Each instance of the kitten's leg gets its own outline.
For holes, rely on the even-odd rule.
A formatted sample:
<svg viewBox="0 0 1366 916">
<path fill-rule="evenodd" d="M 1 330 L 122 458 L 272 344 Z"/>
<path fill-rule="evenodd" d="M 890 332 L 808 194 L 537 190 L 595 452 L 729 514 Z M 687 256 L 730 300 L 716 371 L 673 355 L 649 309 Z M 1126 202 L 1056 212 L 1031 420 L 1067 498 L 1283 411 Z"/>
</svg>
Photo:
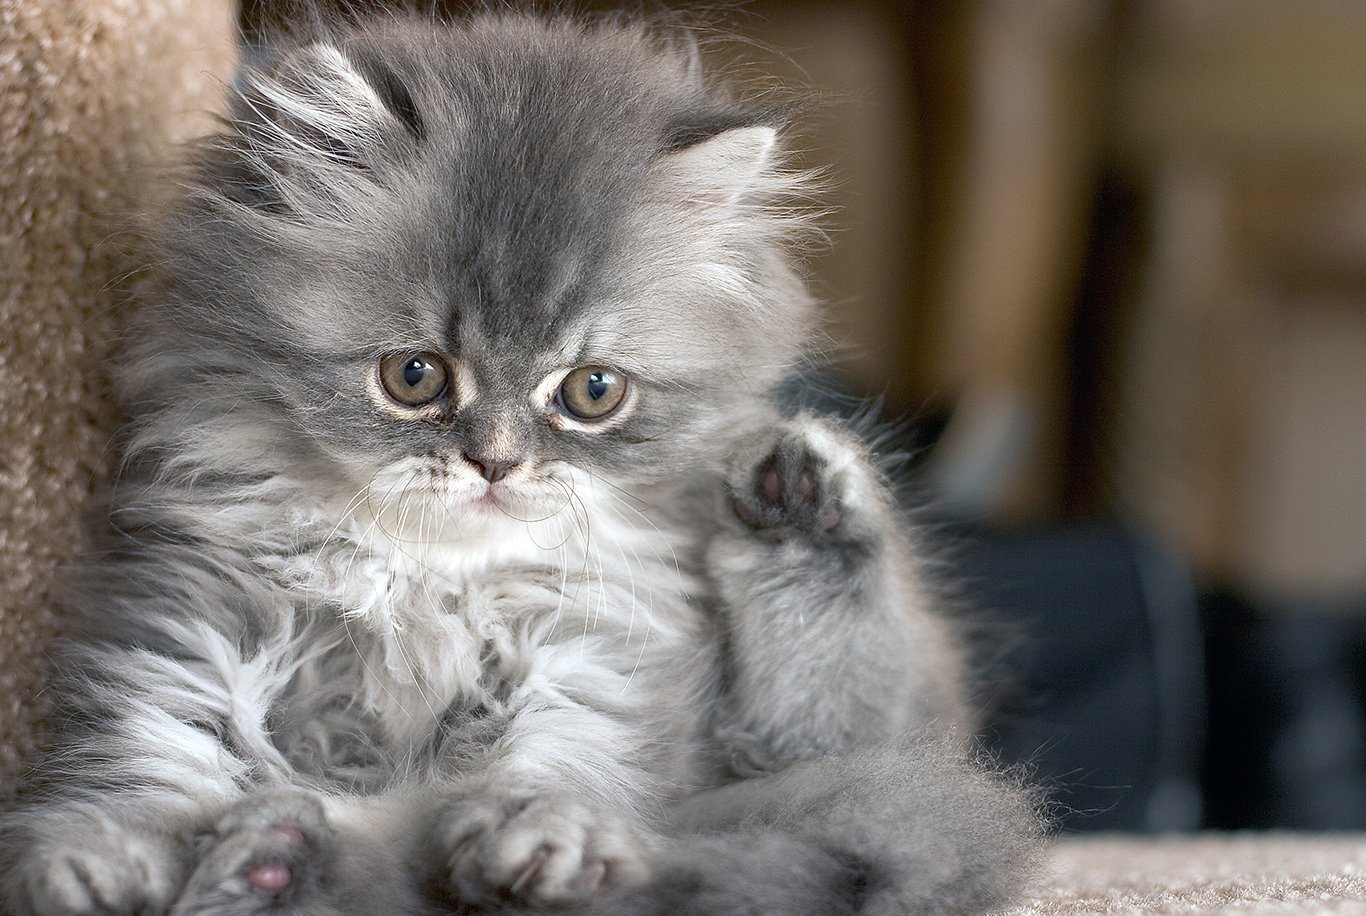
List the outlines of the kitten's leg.
<svg viewBox="0 0 1366 916">
<path fill-rule="evenodd" d="M 249 679 L 188 659 L 214 652 L 220 665 L 240 664 L 233 637 L 211 637 L 207 628 L 197 635 L 222 640 L 219 646 L 181 644 L 179 656 L 134 647 L 89 649 L 67 656 L 66 677 L 53 686 L 65 700 L 65 732 L 38 767 L 19 804 L 0 817 L 0 909 L 15 914 L 125 914 L 162 913 L 182 887 L 190 865 L 192 838 L 243 793 L 243 786 L 279 775 L 285 765 L 264 736 L 265 704 L 228 686 Z M 255 686 L 270 689 L 264 677 Z"/>
<path fill-rule="evenodd" d="M 930 611 L 931 602 L 899 525 L 892 498 L 858 440 L 835 425 L 807 416 L 776 422 L 770 433 L 756 437 L 732 463 L 720 529 L 708 547 L 707 564 L 728 627 L 727 685 L 716 730 L 741 775 L 777 769 L 790 762 L 885 739 L 937 719 L 945 730 L 963 720 L 959 658 L 945 624 Z"/>
<path fill-rule="evenodd" d="M 685 832 L 673 842 L 671 864 L 661 868 L 647 888 L 594 912 L 601 916 L 670 912 L 686 916 L 725 916 L 758 912 L 808 916 L 836 914 L 980 914 L 1010 902 L 1043 860 L 1041 824 L 1029 796 L 1012 781 L 983 771 L 970 757 L 943 736 L 921 734 L 815 760 L 797 762 L 781 773 L 740 781 L 698 794 L 674 808 L 672 821 Z"/>
<path fill-rule="evenodd" d="M 681 913 L 979 913 L 1006 901 L 1038 859 L 1040 826 L 1027 794 L 969 760 L 954 726 L 964 721 L 959 659 L 950 633 L 936 616 L 896 518 L 893 501 L 857 440 L 833 425 L 807 416 L 779 422 L 734 462 L 719 533 L 708 546 L 707 562 L 727 626 L 727 681 L 718 716 L 717 736 L 733 755 L 733 769 L 749 778 L 698 794 L 676 808 L 673 822 L 683 828 L 672 867 L 661 869 L 645 893 L 621 899 L 616 914 L 670 911 Z"/>
<path fill-rule="evenodd" d="M 688 700 L 697 674 L 677 668 L 688 655 L 669 643 L 673 636 L 657 624 L 642 647 L 643 625 L 637 624 L 634 647 L 626 649 L 625 632 L 611 634 L 603 628 L 586 640 L 593 621 L 564 613 L 555 632 L 523 661 L 535 677 L 515 690 L 497 726 L 499 733 L 478 760 L 458 768 L 466 774 L 450 788 L 431 821 L 432 880 L 436 893 L 462 906 L 506 904 L 535 908 L 552 908 L 586 901 L 645 879 L 653 839 L 651 816 L 659 817 L 671 769 L 686 757 L 677 744 L 682 733 L 695 741 L 697 702 Z M 538 620 L 555 620 L 555 606 L 537 612 Z"/>
<path fill-rule="evenodd" d="M 335 865 L 337 854 L 335 833 L 326 819 L 321 802 L 307 793 L 287 790 L 262 791 L 238 803 L 199 839 L 200 858 L 169 916 L 254 913 L 285 909 L 302 912 L 295 907 L 299 901 L 318 897 L 321 880 Z"/>
</svg>

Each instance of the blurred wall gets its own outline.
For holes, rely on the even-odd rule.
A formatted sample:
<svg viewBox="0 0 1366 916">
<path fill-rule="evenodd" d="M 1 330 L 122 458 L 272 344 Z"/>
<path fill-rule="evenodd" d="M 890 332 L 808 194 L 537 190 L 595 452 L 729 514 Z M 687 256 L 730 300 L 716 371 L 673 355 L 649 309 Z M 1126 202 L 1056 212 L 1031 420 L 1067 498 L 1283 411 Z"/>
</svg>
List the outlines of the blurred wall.
<svg viewBox="0 0 1366 916">
<path fill-rule="evenodd" d="M 1017 524 L 1118 513 L 1151 527 L 1178 546 L 1202 576 L 1278 604 L 1310 599 L 1349 605 L 1366 591 L 1366 66 L 1366 5 L 1340 0 L 1136 0 L 1129 2 L 832 3 L 756 4 L 757 33 L 783 48 L 824 98 L 838 129 L 814 132 L 815 151 L 853 179 L 837 192 L 836 250 L 814 263 L 849 351 L 850 386 L 887 393 L 894 408 L 914 414 L 943 407 L 952 417 L 934 460 L 935 479 L 950 502 L 1000 523 Z"/>
</svg>

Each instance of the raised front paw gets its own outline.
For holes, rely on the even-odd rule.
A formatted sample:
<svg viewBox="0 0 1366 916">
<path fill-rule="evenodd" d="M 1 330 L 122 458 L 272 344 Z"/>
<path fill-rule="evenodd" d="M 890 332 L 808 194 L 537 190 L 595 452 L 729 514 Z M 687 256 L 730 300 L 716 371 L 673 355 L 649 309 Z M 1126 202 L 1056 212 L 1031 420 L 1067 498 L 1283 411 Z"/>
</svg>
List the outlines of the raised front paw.
<svg viewBox="0 0 1366 916">
<path fill-rule="evenodd" d="M 874 532 L 863 517 L 882 510 L 882 488 L 856 441 L 834 426 L 805 415 L 786 422 L 737 459 L 726 483 L 731 508 L 736 518 L 751 531 L 776 542 L 800 540 L 823 544 L 836 543 L 857 544 L 866 542 Z"/>
<path fill-rule="evenodd" d="M 625 818 L 590 807 L 562 794 L 525 794 L 497 791 L 461 796 L 448 803 L 438 816 L 434 838 L 438 857 L 436 879 L 440 895 L 461 906 L 476 906 L 507 903 L 546 909 L 583 903 L 608 889 L 631 886 L 644 880 L 646 873 L 642 839 Z"/>
<path fill-rule="evenodd" d="M 37 839 L 24 852 L 23 858 L 8 863 L 7 911 L 22 916 L 128 916 L 164 913 L 181 888 L 189 865 L 189 844 L 171 833 L 120 823 L 116 818 L 81 818 L 70 822 L 60 835 Z"/>
<path fill-rule="evenodd" d="M 314 795 L 298 790 L 284 789 L 259 792 L 240 802 L 200 839 L 201 856 L 170 916 L 235 916 L 284 910 L 293 912 L 310 911 L 323 903 L 321 887 L 325 882 L 336 853 L 333 832 L 326 820 L 321 802 Z"/>
</svg>

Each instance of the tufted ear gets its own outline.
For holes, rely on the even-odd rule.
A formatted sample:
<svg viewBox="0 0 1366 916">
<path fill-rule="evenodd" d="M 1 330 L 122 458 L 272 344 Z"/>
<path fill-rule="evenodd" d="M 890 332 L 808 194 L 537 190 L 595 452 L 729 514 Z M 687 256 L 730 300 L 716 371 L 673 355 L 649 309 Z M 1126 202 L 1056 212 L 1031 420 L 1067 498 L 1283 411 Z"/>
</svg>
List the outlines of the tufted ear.
<svg viewBox="0 0 1366 916">
<path fill-rule="evenodd" d="M 766 176 L 771 167 L 777 136 L 775 128 L 765 124 L 733 127 L 705 137 L 666 154 L 665 167 L 674 186 L 688 203 L 723 205 L 735 204 L 748 194 L 763 191 Z"/>
<path fill-rule="evenodd" d="M 253 139 L 278 142 L 283 150 L 312 148 L 324 153 L 339 153 L 363 143 L 371 142 L 396 123 L 393 113 L 367 78 L 341 51 L 329 44 L 317 43 L 287 52 L 266 68 L 245 71 L 240 92 L 246 109 L 240 112 L 244 126 L 257 127 L 261 132 Z"/>
<path fill-rule="evenodd" d="M 422 119 L 403 80 L 380 61 L 356 61 L 330 43 L 317 42 L 283 52 L 259 66 L 248 66 L 240 75 L 230 121 L 231 132 L 223 138 L 219 149 L 226 148 L 220 184 L 234 200 L 267 210 L 296 209 L 307 204 L 299 192 L 318 197 L 329 182 L 350 183 L 425 135 Z"/>
</svg>

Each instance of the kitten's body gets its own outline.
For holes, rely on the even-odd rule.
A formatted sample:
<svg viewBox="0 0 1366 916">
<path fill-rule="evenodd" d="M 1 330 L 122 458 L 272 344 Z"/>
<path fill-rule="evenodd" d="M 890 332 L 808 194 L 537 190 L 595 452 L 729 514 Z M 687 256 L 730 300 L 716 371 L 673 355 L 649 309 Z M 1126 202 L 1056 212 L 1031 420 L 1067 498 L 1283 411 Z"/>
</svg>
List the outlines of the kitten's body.
<svg viewBox="0 0 1366 916">
<path fill-rule="evenodd" d="M 602 912 L 973 911 L 1000 899 L 1028 856 L 1034 827 L 1023 799 L 963 761 L 961 663 L 918 578 L 882 484 L 852 437 L 819 420 L 780 417 L 767 399 L 809 329 L 811 306 L 780 245 L 788 219 L 773 203 L 792 183 L 772 162 L 773 124 L 706 85 L 689 55 L 634 28 L 486 16 L 455 27 L 393 23 L 304 42 L 245 75 L 231 128 L 214 142 L 165 240 L 165 259 L 122 376 L 137 413 L 109 558 L 88 576 L 73 639 L 58 671 L 65 727 L 21 807 L 3 820 L 3 895 L 18 913 L 404 912 L 444 906 L 589 907 Z M 617 409 L 589 420 L 566 407 L 567 388 L 585 365 L 630 379 Z M 382 367 L 398 352 L 405 385 L 440 361 L 451 378 L 430 401 L 399 402 Z"/>
</svg>

